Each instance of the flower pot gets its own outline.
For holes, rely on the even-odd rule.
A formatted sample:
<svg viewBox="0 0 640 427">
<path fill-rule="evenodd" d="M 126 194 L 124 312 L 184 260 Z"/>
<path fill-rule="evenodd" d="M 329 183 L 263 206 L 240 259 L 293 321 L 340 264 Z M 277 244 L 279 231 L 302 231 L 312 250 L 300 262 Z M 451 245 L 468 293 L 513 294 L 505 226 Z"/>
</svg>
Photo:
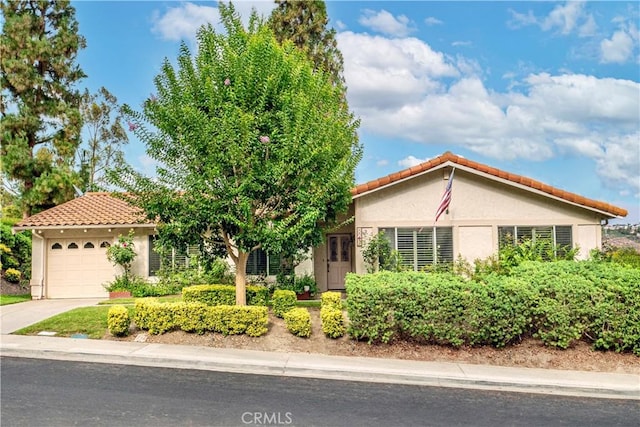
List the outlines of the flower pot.
<svg viewBox="0 0 640 427">
<path fill-rule="evenodd" d="M 296 295 L 298 301 L 299 300 L 309 300 L 310 298 L 310 293 L 311 292 L 307 291 Z"/>
<path fill-rule="evenodd" d="M 111 299 L 126 298 L 130 298 L 131 296 L 131 292 L 129 291 L 111 291 L 113 292 L 109 292 L 109 298 Z"/>
</svg>

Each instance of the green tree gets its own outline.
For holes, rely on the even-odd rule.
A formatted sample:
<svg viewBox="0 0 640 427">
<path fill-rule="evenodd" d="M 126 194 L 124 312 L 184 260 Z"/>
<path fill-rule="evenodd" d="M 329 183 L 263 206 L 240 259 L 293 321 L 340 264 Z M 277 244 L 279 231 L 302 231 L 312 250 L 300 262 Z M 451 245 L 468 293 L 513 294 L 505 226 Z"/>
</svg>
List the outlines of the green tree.
<svg viewBox="0 0 640 427">
<path fill-rule="evenodd" d="M 117 98 L 102 86 L 96 94 L 90 94 L 87 89 L 82 97 L 81 112 L 87 137 L 87 139 L 78 152 L 83 191 L 95 191 L 102 182 L 104 173 L 107 169 L 124 160 L 122 146 L 128 142 L 128 137 L 122 124 L 122 118 L 117 102 Z"/>
<path fill-rule="evenodd" d="M 290 41 L 305 52 L 312 61 L 315 69 L 322 69 L 330 74 L 335 84 L 344 85 L 343 70 L 343 57 L 337 46 L 335 29 L 327 29 L 328 19 L 325 2 L 321 0 L 300 1 L 292 0 L 274 0 L 277 5 L 270 17 L 269 23 L 279 42 Z"/>
<path fill-rule="evenodd" d="M 148 155 L 158 161 L 157 178 L 145 178 L 125 164 L 108 174 L 112 182 L 131 193 L 130 201 L 142 207 L 148 216 L 159 221 L 161 228 L 168 227 L 211 238 L 219 236 L 236 268 L 236 304 L 245 305 L 246 263 L 251 251 L 261 248 L 271 253 L 290 253 L 319 243 L 323 237 L 323 228 L 335 224 L 338 215 L 346 211 L 351 200 L 350 190 L 354 183 L 354 170 L 362 155 L 356 132 L 359 124 L 342 100 L 342 90 L 333 84 L 328 74 L 314 71 L 309 59 L 290 42 L 278 43 L 269 27 L 253 13 L 247 30 L 232 6 L 221 4 L 220 10 L 226 33 L 216 33 L 211 26 L 201 28 L 198 33 L 198 52 L 194 57 L 185 43 L 181 47 L 176 70 L 167 59 L 155 81 L 157 96 L 144 102 L 142 113 L 125 106 L 135 133 L 146 145 Z"/>
<path fill-rule="evenodd" d="M 17 182 L 20 191 L 23 216 L 28 216 L 35 210 L 46 208 L 63 202 L 73 197 L 73 184 L 78 180 L 72 165 L 79 140 L 82 120 L 79 109 L 80 93 L 72 87 L 85 75 L 76 63 L 77 51 L 85 47 L 85 39 L 78 34 L 78 24 L 75 18 L 75 9 L 66 1 L 9 0 L 0 3 L 4 21 L 0 41 L 0 79 L 2 94 L 0 101 L 0 133 L 2 142 L 3 174 L 7 180 Z"/>
</svg>

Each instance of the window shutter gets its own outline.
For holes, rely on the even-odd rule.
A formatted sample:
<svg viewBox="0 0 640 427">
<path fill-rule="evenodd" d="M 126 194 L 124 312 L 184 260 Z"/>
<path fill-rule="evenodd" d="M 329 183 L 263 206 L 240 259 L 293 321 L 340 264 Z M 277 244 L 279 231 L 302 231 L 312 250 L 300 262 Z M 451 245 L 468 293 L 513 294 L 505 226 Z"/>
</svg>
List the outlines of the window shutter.
<svg viewBox="0 0 640 427">
<path fill-rule="evenodd" d="M 149 236 L 149 251 L 148 255 L 149 261 L 149 276 L 155 276 L 157 272 L 160 268 L 161 260 L 160 254 L 155 251 L 155 244 L 156 236 Z"/>
<path fill-rule="evenodd" d="M 437 262 L 449 263 L 453 262 L 453 235 L 451 227 L 440 227 L 436 229 L 436 250 Z"/>
<path fill-rule="evenodd" d="M 557 256 L 563 257 L 567 252 L 573 248 L 572 235 L 572 226 L 555 226 L 555 244 Z"/>
<path fill-rule="evenodd" d="M 533 238 L 533 227 L 521 226 L 523 227 L 520 226 L 516 227 L 516 231 L 517 243 L 519 244 L 523 242 L 525 240 L 532 240 Z"/>
<path fill-rule="evenodd" d="M 415 270 L 414 242 L 414 229 L 409 229 L 399 228 L 395 231 L 397 232 L 397 250 L 402 258 L 402 264 L 410 267 Z"/>
<path fill-rule="evenodd" d="M 416 251 L 415 249 L 416 257 L 416 270 L 419 270 L 425 266 L 433 263 L 434 261 L 433 229 L 429 228 L 430 229 L 417 230 L 415 231 L 416 237 Z"/>
</svg>

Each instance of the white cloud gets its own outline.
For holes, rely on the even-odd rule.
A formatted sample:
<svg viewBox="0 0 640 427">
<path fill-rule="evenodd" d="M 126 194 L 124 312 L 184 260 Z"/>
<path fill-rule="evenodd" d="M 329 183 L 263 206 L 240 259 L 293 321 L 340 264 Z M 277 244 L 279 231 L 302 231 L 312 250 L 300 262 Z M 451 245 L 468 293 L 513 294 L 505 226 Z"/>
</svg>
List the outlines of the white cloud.
<svg viewBox="0 0 640 427">
<path fill-rule="evenodd" d="M 562 5 L 558 5 L 551 11 L 549 15 L 538 23 L 543 31 L 547 31 L 557 29 L 564 35 L 571 33 L 578 25 L 578 20 L 585 19 L 584 2 L 574 1 L 570 1 Z"/>
<path fill-rule="evenodd" d="M 220 20 L 220 16 L 217 8 L 206 6 L 201 6 L 190 3 L 186 3 L 178 7 L 169 8 L 162 16 L 158 11 L 154 12 L 152 31 L 164 39 L 174 41 L 195 39 L 196 31 L 203 25 L 210 23 L 215 26 Z"/>
<path fill-rule="evenodd" d="M 455 41 L 450 44 L 455 47 L 460 46 L 464 46 L 464 47 L 473 45 L 471 41 Z"/>
<path fill-rule="evenodd" d="M 434 17 L 428 17 L 423 21 L 429 26 L 438 25 L 442 25 L 443 23 L 444 22 Z"/>
<path fill-rule="evenodd" d="M 383 159 L 376 161 L 376 165 L 381 167 L 386 166 L 390 163 L 389 162 L 387 159 Z"/>
<path fill-rule="evenodd" d="M 536 17 L 530 9 L 527 13 L 522 13 L 509 9 L 511 17 L 507 23 L 510 28 L 517 29 L 527 26 L 536 25 L 543 31 L 554 31 L 564 35 L 568 35 L 576 31 L 580 37 L 585 37 L 594 35 L 597 29 L 597 25 L 592 14 L 585 13 L 585 2 L 581 1 L 569 1 L 564 4 L 557 5 L 547 16 L 541 17 Z"/>
<path fill-rule="evenodd" d="M 600 42 L 600 61 L 603 63 L 625 63 L 632 57 L 635 44 L 631 34 L 627 31 L 622 29 L 615 32 L 610 39 L 605 39 Z"/>
<path fill-rule="evenodd" d="M 462 147 L 486 156 L 503 159 L 523 158 L 541 160 L 553 158 L 558 153 L 569 152 L 595 161 L 600 179 L 617 189 L 631 188 L 632 193 L 639 193 L 640 130 L 640 84 L 634 81 L 565 72 L 561 74 L 531 73 L 525 78 L 517 78 L 522 72 L 504 75 L 513 82 L 506 91 L 488 90 L 482 79 L 483 70 L 476 62 L 463 57 L 455 59 L 434 50 L 424 42 L 413 38 L 390 38 L 347 32 L 338 34 L 338 42 L 345 59 L 345 75 L 350 105 L 362 120 L 361 128 L 371 134 L 412 141 L 427 145 L 445 145 Z M 406 166 L 419 163 L 422 159 L 407 157 L 399 164 Z"/>
<path fill-rule="evenodd" d="M 440 84 L 434 79 L 445 76 L 455 77 L 460 73 L 445 57 L 442 53 L 436 52 L 423 42 L 415 38 L 393 39 L 350 32 L 344 32 L 337 35 L 338 45 L 345 59 L 344 74 L 348 85 L 350 106 L 355 107 L 370 108 L 381 110 L 398 107 L 410 102 L 418 102 L 426 93 L 440 91 Z"/>
<path fill-rule="evenodd" d="M 429 158 L 421 159 L 416 157 L 412 155 L 409 155 L 409 156 L 405 158 L 398 161 L 398 165 L 405 168 L 409 168 L 415 166 L 416 166 L 429 160 Z"/>
<path fill-rule="evenodd" d="M 196 5 L 188 2 L 176 7 L 169 7 L 163 14 L 156 9 L 152 17 L 152 32 L 159 35 L 162 39 L 174 41 L 185 40 L 194 42 L 197 31 L 201 26 L 209 23 L 213 25 L 217 30 L 221 30 L 220 21 L 220 15 L 217 7 Z M 241 1 L 233 2 L 234 7 L 241 17 L 244 24 L 247 24 L 252 11 L 254 8 L 259 15 L 268 16 L 275 6 L 274 1 L 262 0 L 254 0 L 250 1 Z"/>
<path fill-rule="evenodd" d="M 399 37 L 404 37 L 416 30 L 409 18 L 404 15 L 394 16 L 386 10 L 381 10 L 377 12 L 366 8 L 363 12 L 365 14 L 359 18 L 358 22 L 362 25 L 375 31 L 384 34 Z"/>
</svg>

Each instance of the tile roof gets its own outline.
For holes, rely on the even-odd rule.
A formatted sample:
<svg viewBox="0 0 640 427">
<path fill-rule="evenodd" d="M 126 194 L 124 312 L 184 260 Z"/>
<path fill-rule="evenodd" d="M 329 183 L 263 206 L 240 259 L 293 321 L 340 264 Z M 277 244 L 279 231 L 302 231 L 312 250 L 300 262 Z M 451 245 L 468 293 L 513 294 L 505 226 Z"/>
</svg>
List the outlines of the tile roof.
<svg viewBox="0 0 640 427">
<path fill-rule="evenodd" d="M 110 193 L 104 192 L 89 192 L 82 196 L 24 219 L 15 225 L 16 228 L 22 228 L 71 226 L 122 225 L 141 224 L 152 225 L 153 222 L 146 220 L 141 211 L 123 200 L 115 197 Z"/>
<path fill-rule="evenodd" d="M 627 210 L 599 201 L 586 198 L 577 194 L 565 191 L 540 182 L 527 177 L 509 173 L 456 155 L 450 152 L 445 152 L 444 154 L 421 164 L 359 185 L 352 189 L 351 192 L 354 197 L 365 193 L 379 189 L 388 185 L 425 172 L 433 169 L 438 166 L 448 162 L 484 173 L 518 184 L 534 189 L 565 201 L 604 212 L 613 216 L 619 216 L 623 217 L 627 215 Z"/>
</svg>

